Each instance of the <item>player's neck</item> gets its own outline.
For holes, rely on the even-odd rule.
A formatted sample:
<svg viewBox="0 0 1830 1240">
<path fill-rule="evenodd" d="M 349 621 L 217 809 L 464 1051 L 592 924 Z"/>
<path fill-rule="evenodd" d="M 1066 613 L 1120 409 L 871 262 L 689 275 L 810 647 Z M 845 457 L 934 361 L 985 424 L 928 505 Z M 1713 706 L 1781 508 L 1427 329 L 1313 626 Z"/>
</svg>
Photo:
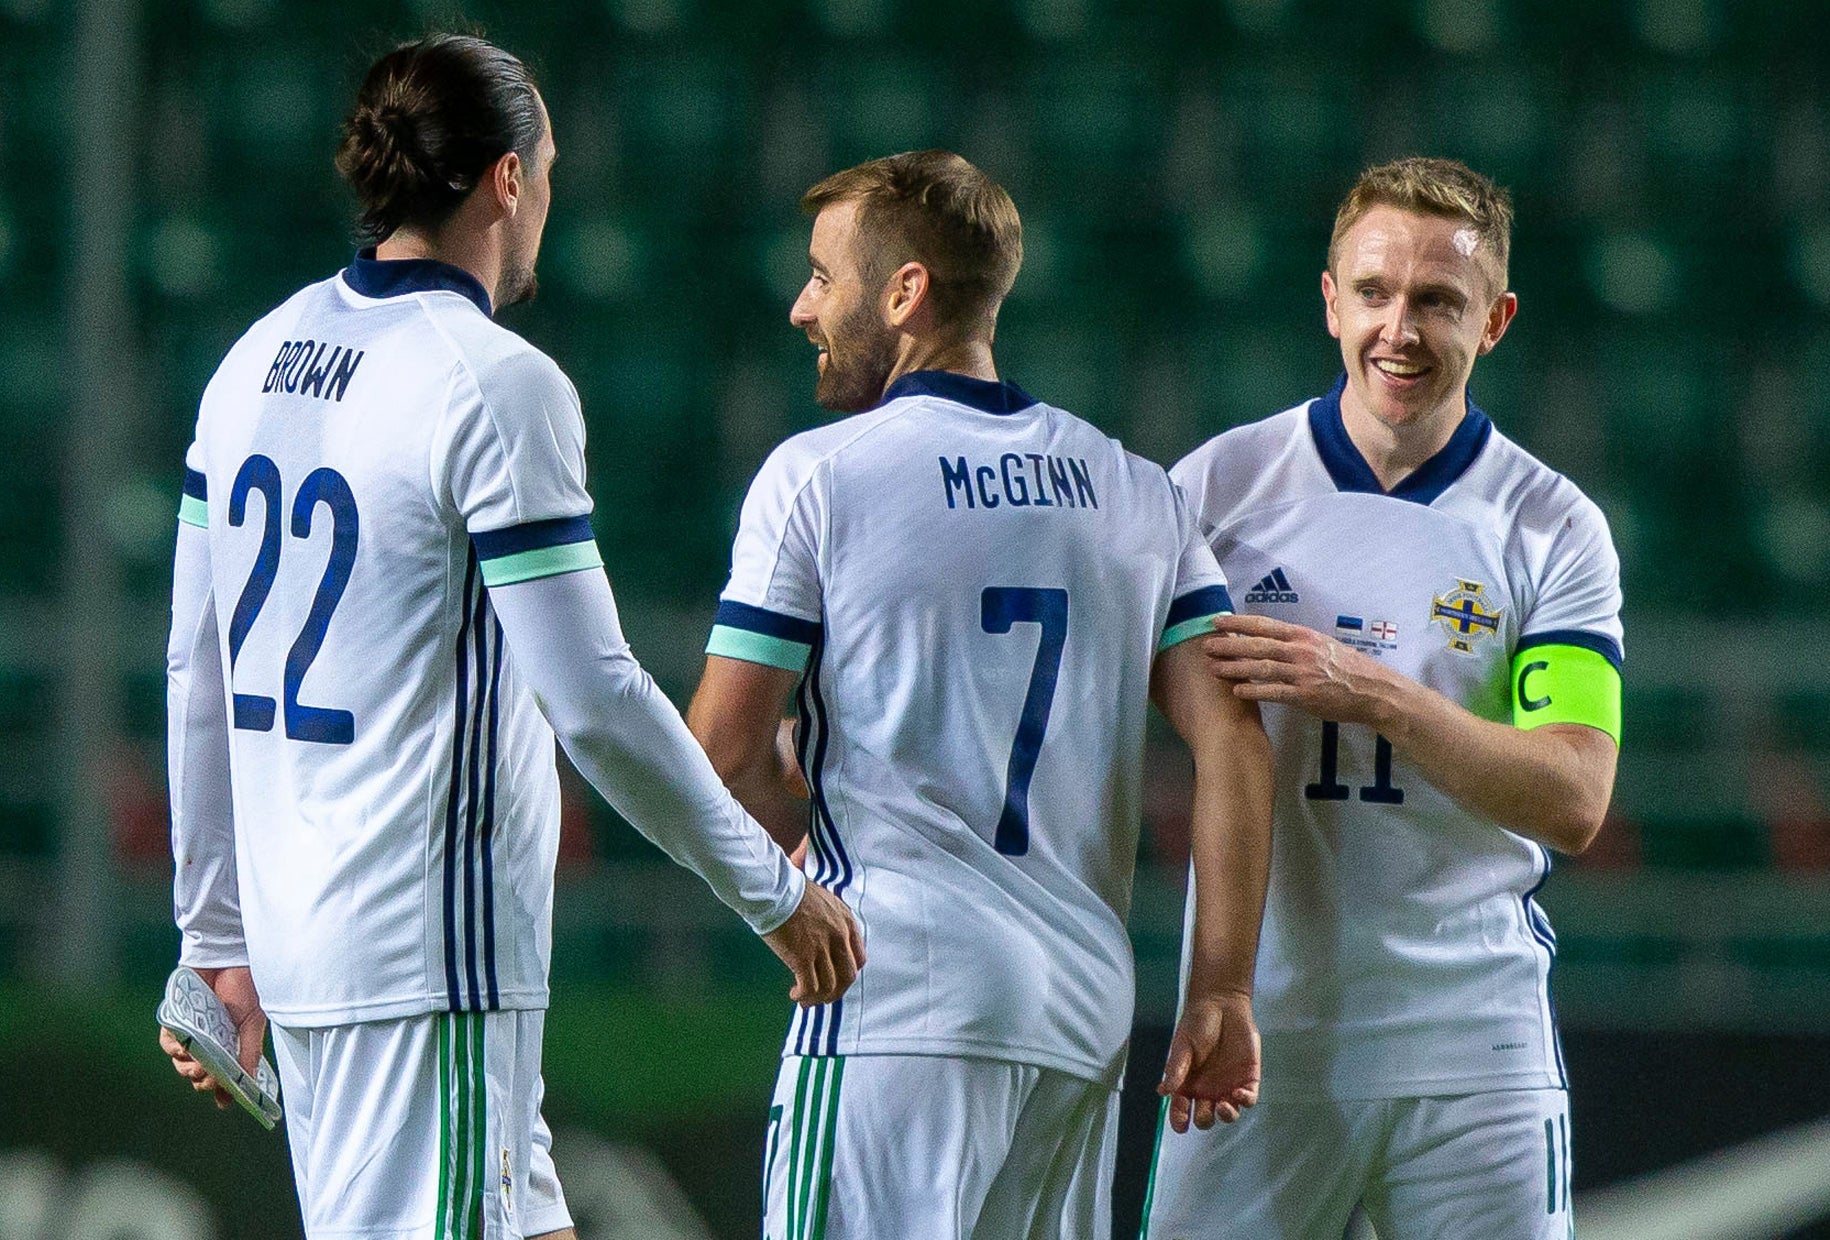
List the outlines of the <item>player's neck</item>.
<svg viewBox="0 0 1830 1240">
<path fill-rule="evenodd" d="M 502 258 L 500 246 L 467 230 L 447 228 L 434 236 L 413 229 L 400 228 L 377 246 L 376 257 L 382 260 L 428 259 L 459 268 L 474 277 L 490 294 L 492 305 L 497 300 Z"/>
<path fill-rule="evenodd" d="M 946 371 L 992 382 L 998 381 L 990 343 L 983 340 L 935 342 L 905 337 L 896 364 L 885 383 L 885 389 L 904 375 L 917 371 L 934 370 Z"/>
<path fill-rule="evenodd" d="M 1447 445 L 1466 413 L 1466 391 L 1457 393 L 1454 399 L 1422 416 L 1398 425 L 1387 423 L 1364 408 L 1349 385 L 1341 398 L 1341 412 L 1344 429 L 1384 490 L 1390 491 Z"/>
</svg>

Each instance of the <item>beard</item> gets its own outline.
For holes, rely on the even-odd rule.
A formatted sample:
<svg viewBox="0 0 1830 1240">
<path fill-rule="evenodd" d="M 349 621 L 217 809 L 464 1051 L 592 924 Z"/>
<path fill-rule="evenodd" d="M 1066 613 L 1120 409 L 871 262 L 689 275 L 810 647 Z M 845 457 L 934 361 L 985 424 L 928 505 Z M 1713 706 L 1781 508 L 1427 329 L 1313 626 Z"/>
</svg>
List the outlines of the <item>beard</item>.
<svg viewBox="0 0 1830 1240">
<path fill-rule="evenodd" d="M 505 265 L 500 280 L 495 309 L 500 309 L 534 300 L 538 290 L 537 273 L 531 265 L 517 264 Z"/>
<path fill-rule="evenodd" d="M 815 400 L 821 407 L 834 412 L 853 413 L 865 411 L 879 404 L 896 359 L 897 342 L 894 333 L 885 329 L 871 306 L 863 304 L 845 317 L 825 341 L 827 350 L 826 365 L 816 380 Z"/>
</svg>

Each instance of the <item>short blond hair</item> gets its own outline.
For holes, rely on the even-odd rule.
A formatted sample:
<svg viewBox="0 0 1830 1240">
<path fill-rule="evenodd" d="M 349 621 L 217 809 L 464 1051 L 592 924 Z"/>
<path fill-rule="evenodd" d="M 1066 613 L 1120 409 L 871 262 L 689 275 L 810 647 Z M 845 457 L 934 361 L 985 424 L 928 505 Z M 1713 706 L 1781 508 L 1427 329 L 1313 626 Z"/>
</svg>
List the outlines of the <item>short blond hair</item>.
<svg viewBox="0 0 1830 1240">
<path fill-rule="evenodd" d="M 1509 192 L 1457 160 L 1411 156 L 1365 170 L 1337 211 L 1328 253 L 1329 271 L 1334 271 L 1344 237 L 1358 221 L 1376 206 L 1385 205 L 1407 211 L 1465 221 L 1477 234 L 1477 252 L 1484 249 L 1496 280 L 1495 295 L 1508 287 L 1508 268 L 1513 209 Z"/>
<path fill-rule="evenodd" d="M 799 205 L 812 216 L 832 204 L 857 201 L 860 264 L 868 280 L 879 283 L 906 262 L 919 262 L 929 271 L 937 321 L 942 327 L 969 330 L 994 324 L 998 308 L 1014 282 L 1023 257 L 1021 220 L 1009 194 L 976 166 L 951 151 L 932 149 L 877 158 L 829 176 L 805 192 Z"/>
</svg>

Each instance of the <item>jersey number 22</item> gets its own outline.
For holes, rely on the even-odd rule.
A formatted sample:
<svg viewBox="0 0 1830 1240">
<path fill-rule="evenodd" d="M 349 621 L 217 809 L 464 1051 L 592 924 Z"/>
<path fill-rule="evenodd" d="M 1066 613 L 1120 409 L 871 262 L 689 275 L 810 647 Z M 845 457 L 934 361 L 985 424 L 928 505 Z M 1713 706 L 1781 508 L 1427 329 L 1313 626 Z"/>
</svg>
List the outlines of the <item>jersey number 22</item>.
<svg viewBox="0 0 1830 1240">
<path fill-rule="evenodd" d="M 358 547 L 359 516 L 347 479 L 326 466 L 309 474 L 295 496 L 290 522 L 293 538 L 309 538 L 318 505 L 329 507 L 332 527 L 330 557 L 304 624 L 285 659 L 283 685 L 285 734 L 289 739 L 330 744 L 350 744 L 354 738 L 354 720 L 351 711 L 305 705 L 298 700 L 303 678 L 321 649 L 332 616 L 350 580 Z M 259 492 L 264 502 L 264 527 L 259 552 L 232 614 L 229 633 L 231 679 L 243 645 L 269 595 L 279 572 L 281 553 L 282 480 L 277 464 L 265 455 L 250 455 L 235 477 L 230 498 L 229 525 L 237 527 L 245 524 L 249 494 Z M 233 725 L 240 729 L 266 732 L 273 728 L 276 704 L 270 696 L 233 693 Z"/>
</svg>

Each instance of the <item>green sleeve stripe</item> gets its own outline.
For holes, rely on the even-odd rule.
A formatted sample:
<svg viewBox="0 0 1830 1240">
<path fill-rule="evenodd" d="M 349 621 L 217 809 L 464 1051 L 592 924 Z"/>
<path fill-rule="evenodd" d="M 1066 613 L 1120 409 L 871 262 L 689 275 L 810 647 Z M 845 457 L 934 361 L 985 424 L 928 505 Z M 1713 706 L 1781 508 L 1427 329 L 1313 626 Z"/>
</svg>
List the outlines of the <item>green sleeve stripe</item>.
<svg viewBox="0 0 1830 1240">
<path fill-rule="evenodd" d="M 481 561 L 485 584 L 492 587 L 601 566 L 603 562 L 594 541 L 533 549 Z"/>
<path fill-rule="evenodd" d="M 181 499 L 178 518 L 181 523 L 207 529 L 208 523 L 207 515 L 208 511 L 207 501 L 186 494 Z"/>
<path fill-rule="evenodd" d="M 1558 644 L 1532 646 L 1515 654 L 1512 663 L 1513 720 L 1516 727 L 1527 730 L 1553 723 L 1576 723 L 1598 728 L 1620 743 L 1622 726 L 1622 682 L 1620 672 L 1606 656 L 1586 647 Z"/>
<path fill-rule="evenodd" d="M 707 654 L 798 672 L 804 671 L 811 653 L 811 645 L 723 625 L 714 625 L 706 649 Z"/>
<path fill-rule="evenodd" d="M 1196 637 L 1207 635 L 1212 632 L 1212 621 L 1218 616 L 1232 613 L 1221 611 L 1188 619 L 1167 629 L 1164 633 L 1157 648 L 1159 653 L 1181 643 Z"/>
</svg>

